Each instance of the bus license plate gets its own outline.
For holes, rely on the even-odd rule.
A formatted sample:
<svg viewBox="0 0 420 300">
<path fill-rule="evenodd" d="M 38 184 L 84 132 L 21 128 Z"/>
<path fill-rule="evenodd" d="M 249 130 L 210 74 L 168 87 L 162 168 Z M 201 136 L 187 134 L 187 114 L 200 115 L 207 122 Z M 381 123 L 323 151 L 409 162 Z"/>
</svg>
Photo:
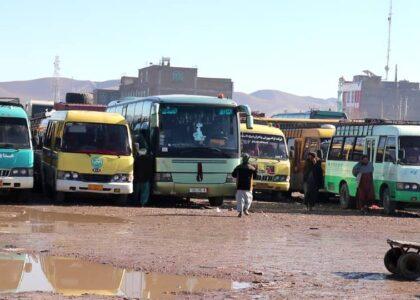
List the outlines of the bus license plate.
<svg viewBox="0 0 420 300">
<path fill-rule="evenodd" d="M 101 191 L 103 190 L 103 186 L 101 185 L 93 184 L 89 184 L 88 187 L 89 190 L 97 191 Z"/>
<path fill-rule="evenodd" d="M 191 188 L 189 189 L 190 193 L 207 193 L 207 188 Z"/>
</svg>

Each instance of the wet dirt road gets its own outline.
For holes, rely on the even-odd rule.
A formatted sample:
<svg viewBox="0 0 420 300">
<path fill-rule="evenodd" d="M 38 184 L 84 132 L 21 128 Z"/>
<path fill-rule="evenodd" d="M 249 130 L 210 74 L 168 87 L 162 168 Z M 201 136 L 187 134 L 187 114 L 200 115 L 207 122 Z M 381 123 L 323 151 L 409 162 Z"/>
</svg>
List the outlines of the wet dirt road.
<svg viewBox="0 0 420 300">
<path fill-rule="evenodd" d="M 341 211 L 336 204 L 321 204 L 309 215 L 299 203 L 254 202 L 253 212 L 249 217 L 237 218 L 233 201 L 227 201 L 221 209 L 208 208 L 205 201 L 195 201 L 191 203 L 160 203 L 153 207 L 143 208 L 114 206 L 112 202 L 81 201 L 78 205 L 54 206 L 40 199 L 29 205 L 15 205 L 11 203 L 0 205 L 0 265 L 12 262 L 20 267 L 17 277 L 34 276 L 29 282 L 40 282 L 43 288 L 2 288 L 0 279 L 0 298 L 15 298 L 36 297 L 40 299 L 63 297 L 53 293 L 99 298 L 106 296 L 83 295 L 84 293 L 107 295 L 116 297 L 171 298 L 200 298 L 204 297 L 245 299 L 250 298 L 343 298 L 417 299 L 420 295 L 420 281 L 412 282 L 404 281 L 389 275 L 383 264 L 383 256 L 389 247 L 386 243 L 386 238 L 420 241 L 420 219 L 417 210 L 394 217 L 383 216 L 380 211 L 366 216 L 354 211 Z M 73 268 L 87 265 L 107 267 L 112 271 L 98 271 L 104 276 L 110 272 L 117 278 L 104 287 L 80 286 L 84 282 Z M 72 288 L 63 289 L 71 280 Z"/>
</svg>

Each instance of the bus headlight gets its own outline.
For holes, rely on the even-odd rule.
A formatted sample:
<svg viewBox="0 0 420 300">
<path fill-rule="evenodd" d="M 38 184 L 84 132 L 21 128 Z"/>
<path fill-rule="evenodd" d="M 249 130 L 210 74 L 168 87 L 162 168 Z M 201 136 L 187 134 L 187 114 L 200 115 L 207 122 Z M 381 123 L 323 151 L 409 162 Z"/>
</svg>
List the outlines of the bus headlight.
<svg viewBox="0 0 420 300">
<path fill-rule="evenodd" d="M 24 177 L 33 176 L 33 169 L 31 168 L 15 168 L 11 170 L 10 175 L 16 177 Z"/>
<path fill-rule="evenodd" d="M 130 182 L 132 180 L 132 176 L 130 174 L 126 174 L 122 173 L 123 174 L 115 174 L 112 178 L 111 182 Z"/>
<path fill-rule="evenodd" d="M 228 172 L 226 179 L 226 183 L 235 183 L 236 181 L 236 179 L 229 173 Z"/>
<path fill-rule="evenodd" d="M 290 178 L 289 176 L 285 175 L 276 175 L 273 177 L 273 181 L 276 182 L 289 182 Z"/>
<path fill-rule="evenodd" d="M 397 190 L 410 191 L 419 191 L 420 189 L 420 185 L 416 183 L 410 183 L 398 182 L 397 185 Z"/>
<path fill-rule="evenodd" d="M 155 181 L 158 182 L 173 182 L 171 173 L 163 172 L 158 172 L 156 173 L 155 174 Z"/>
<path fill-rule="evenodd" d="M 80 175 L 76 172 L 66 171 L 58 171 L 57 174 L 57 179 L 68 180 L 78 180 L 79 176 Z"/>
</svg>

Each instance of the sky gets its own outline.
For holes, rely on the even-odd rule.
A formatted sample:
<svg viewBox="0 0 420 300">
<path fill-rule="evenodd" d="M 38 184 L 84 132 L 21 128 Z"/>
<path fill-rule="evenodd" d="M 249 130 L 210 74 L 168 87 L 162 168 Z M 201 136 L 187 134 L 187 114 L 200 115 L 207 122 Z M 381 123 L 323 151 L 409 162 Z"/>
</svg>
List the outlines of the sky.
<svg viewBox="0 0 420 300">
<path fill-rule="evenodd" d="M 169 56 L 173 66 L 198 67 L 199 76 L 233 78 L 235 91 L 250 92 L 262 89 L 276 89 L 295 94 L 327 98 L 336 96 L 338 78 L 342 76 L 349 79 L 367 69 L 378 75 L 383 75 L 386 62 L 388 0 L 261 0 L 257 1 L 229 0 L 130 0 L 109 1 L 105 0 L 12 0 L 0 0 L 0 81 L 24 80 L 52 76 L 54 56 L 59 55 L 62 76 L 77 79 L 100 81 L 112 79 L 119 79 L 121 75 L 136 76 L 137 70 L 151 62 L 158 63 L 162 56 Z M 391 55 L 391 78 L 394 78 L 394 65 L 398 64 L 399 78 L 420 81 L 418 53 L 420 53 L 420 0 L 394 0 Z"/>
</svg>

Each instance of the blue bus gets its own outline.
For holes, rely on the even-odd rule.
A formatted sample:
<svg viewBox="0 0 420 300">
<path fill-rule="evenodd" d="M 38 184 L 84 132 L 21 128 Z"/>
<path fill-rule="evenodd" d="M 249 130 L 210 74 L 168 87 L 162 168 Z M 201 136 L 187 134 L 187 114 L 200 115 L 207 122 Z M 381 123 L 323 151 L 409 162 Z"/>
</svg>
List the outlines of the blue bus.
<svg viewBox="0 0 420 300">
<path fill-rule="evenodd" d="M 0 99 L 0 193 L 7 193 L 14 192 L 13 194 L 22 200 L 26 199 L 28 193 L 33 187 L 33 173 L 34 153 L 32 145 L 29 123 L 27 115 L 22 105 L 20 104 L 18 99 L 3 99 Z"/>
</svg>

